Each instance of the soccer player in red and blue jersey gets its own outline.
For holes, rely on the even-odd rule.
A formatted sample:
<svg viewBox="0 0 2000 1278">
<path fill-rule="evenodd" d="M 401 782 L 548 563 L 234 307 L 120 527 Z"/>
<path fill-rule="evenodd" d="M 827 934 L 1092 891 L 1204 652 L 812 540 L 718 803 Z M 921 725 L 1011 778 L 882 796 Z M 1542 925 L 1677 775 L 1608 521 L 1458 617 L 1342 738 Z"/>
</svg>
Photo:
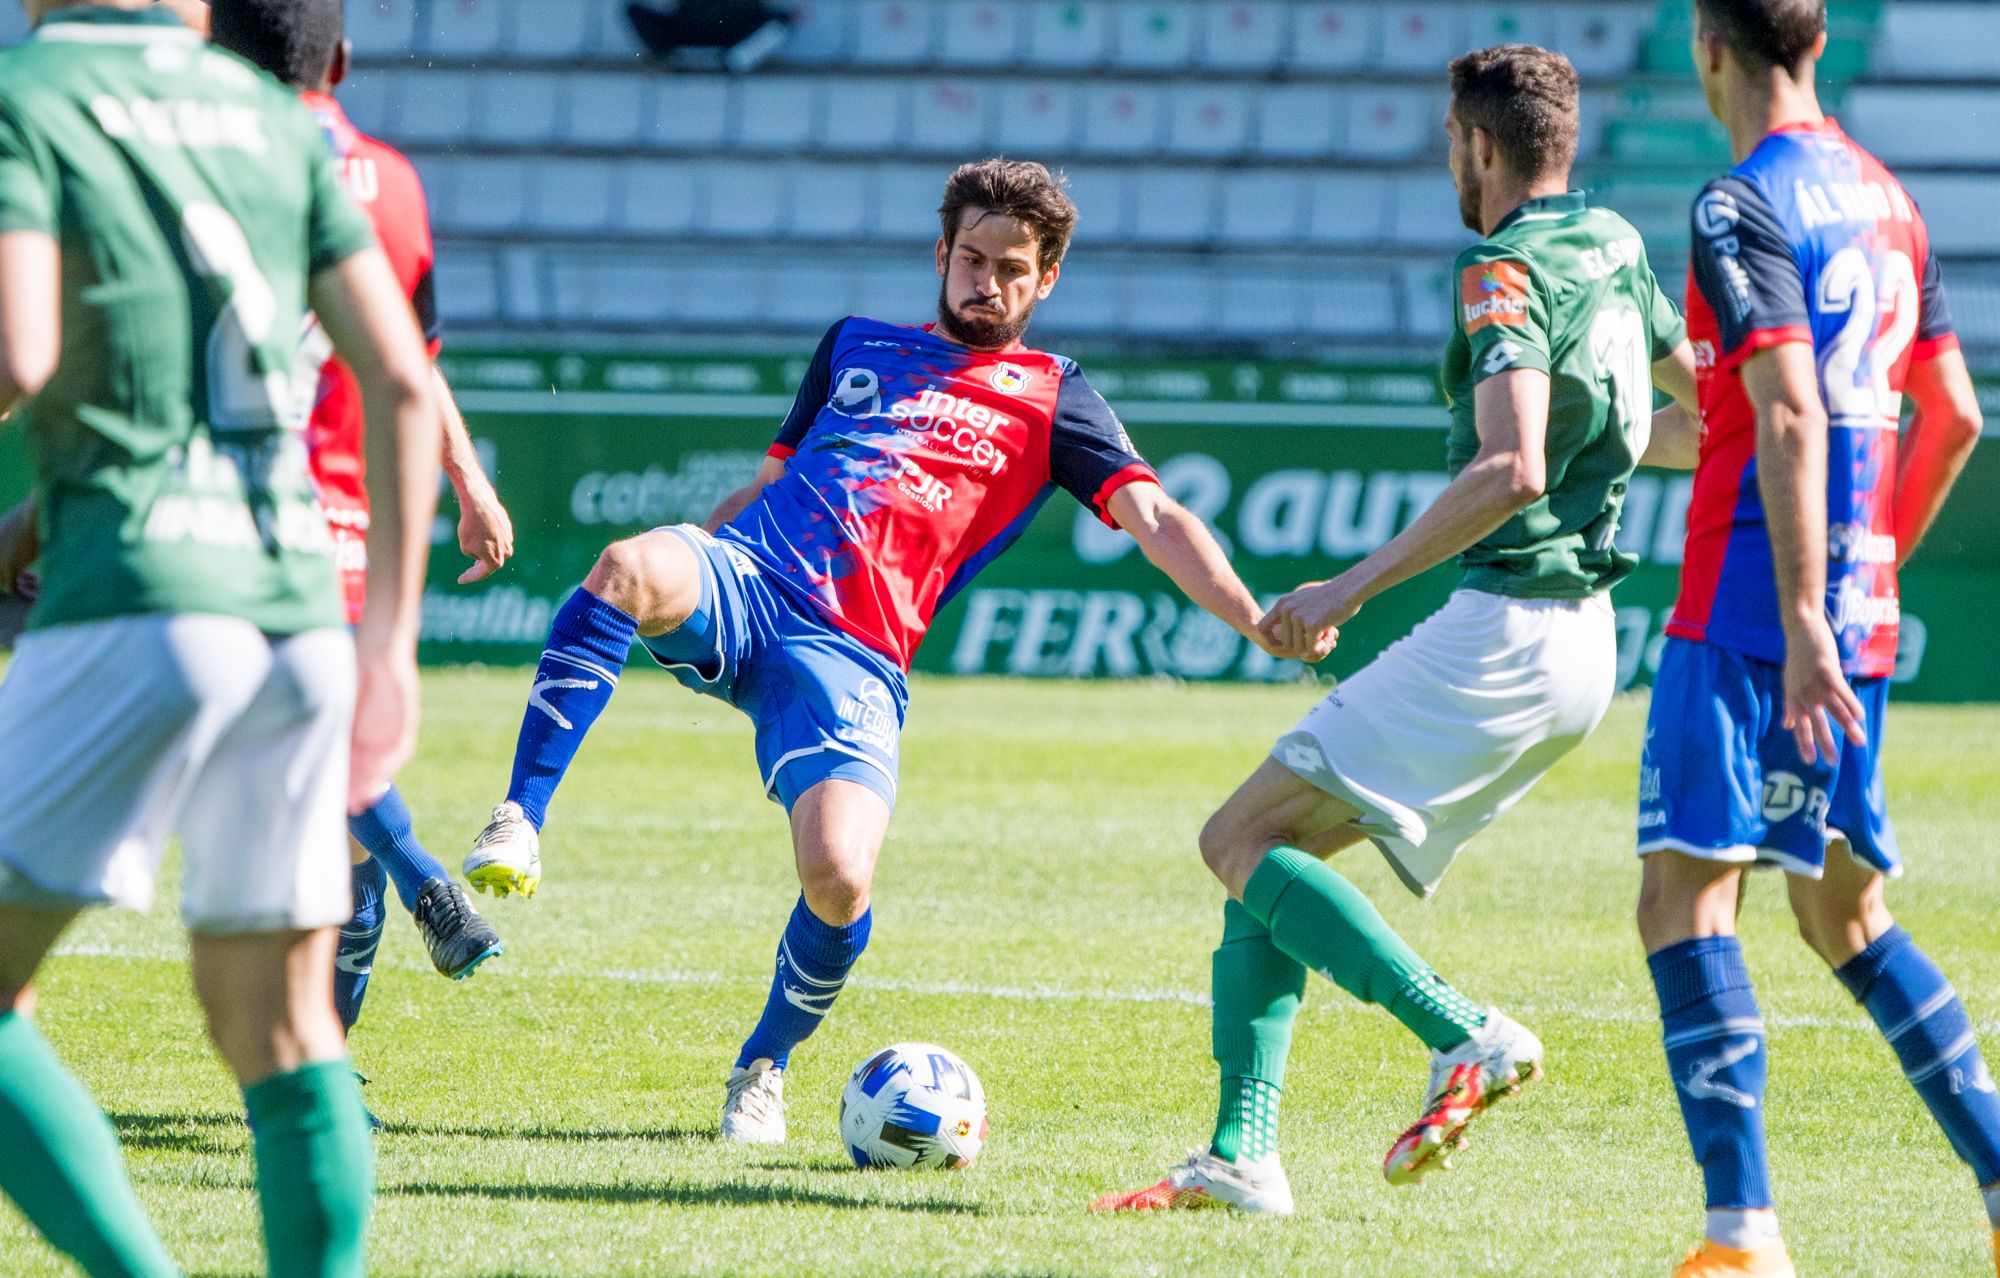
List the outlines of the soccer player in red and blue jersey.
<svg viewBox="0 0 2000 1278">
<path fill-rule="evenodd" d="M 1053 290 L 1077 214 L 1058 180 L 1039 164 L 991 159 L 959 168 L 946 183 L 935 257 L 942 286 L 936 323 L 917 327 L 849 317 L 830 328 L 811 361 L 792 408 L 754 481 L 720 505 L 704 527 L 663 528 L 610 546 L 558 612 L 528 700 L 509 792 L 464 863 L 473 885 L 531 894 L 539 879 L 538 835 L 557 784 L 612 692 L 634 639 L 686 685 L 734 703 L 755 721 L 757 762 L 765 791 L 789 811 L 802 894 L 783 933 L 767 1005 L 728 1079 L 723 1138 L 762 1143 L 785 1139 L 781 1075 L 793 1049 L 819 1026 L 869 937 L 871 873 L 894 805 L 908 666 L 935 613 L 1019 536 L 1058 486 L 1137 540 L 1145 554 L 1195 602 L 1279 656 L 1321 656 L 1328 634 L 1300 654 L 1257 635 L 1261 611 L 1202 522 L 1168 497 L 1116 418 L 1073 361 L 1021 343 L 1035 304 Z"/>
<path fill-rule="evenodd" d="M 1908 1077 L 1986 1193 L 1988 1213 L 2000 1229 L 2000 1102 L 1965 1011 L 1946 979 L 1886 910 L 1883 885 L 1903 867 L 1886 811 L 1880 756 L 1899 614 L 1896 576 L 1937 512 L 1980 431 L 1980 417 L 1921 215 L 1896 179 L 1819 110 L 1813 74 L 1825 41 L 1823 0 L 1696 0 L 1695 64 L 1714 113 L 1728 128 L 1738 163 L 1697 197 L 1688 321 L 1696 352 L 1704 433 L 1690 509 L 1682 587 L 1660 663 L 1641 771 L 1638 840 L 1645 873 L 1638 918 L 1661 1008 L 1667 1062 L 1707 1193 L 1707 1236 L 1677 1271 L 1684 1278 L 1793 1275 L 1773 1209 L 1763 1122 L 1767 1037 L 1735 933 L 1742 869 L 1758 862 L 1783 868 L 1802 936 L 1882 1028 Z M 1916 401 L 1912 427 L 1897 435 L 1906 391 Z"/>
<path fill-rule="evenodd" d="M 211 38 L 298 90 L 323 131 L 344 187 L 370 221 L 435 359 L 440 341 L 427 203 L 416 170 L 400 152 L 355 130 L 332 95 L 349 69 L 350 47 L 344 39 L 341 0 L 228 0 L 207 11 L 182 11 L 184 20 L 209 27 Z M 335 963 L 335 1007 L 345 1028 L 351 1029 L 360 1013 L 385 923 L 384 890 L 390 881 L 414 918 L 436 969 L 460 980 L 503 949 L 499 936 L 471 905 L 464 890 L 417 839 L 409 807 L 392 783 L 368 808 L 348 819 L 356 855 L 351 880 L 356 912 L 341 932 Z M 363 412 L 357 383 L 313 320 L 303 337 L 303 362 L 320 368 L 306 434 L 315 485 L 332 530 L 349 625 L 359 625 L 366 590 L 369 511 L 363 464 Z M 475 561 L 459 580 L 482 580 L 512 554 L 511 523 L 483 469 L 442 375 L 434 374 L 444 428 L 443 468 L 460 503 L 460 547 Z"/>
</svg>

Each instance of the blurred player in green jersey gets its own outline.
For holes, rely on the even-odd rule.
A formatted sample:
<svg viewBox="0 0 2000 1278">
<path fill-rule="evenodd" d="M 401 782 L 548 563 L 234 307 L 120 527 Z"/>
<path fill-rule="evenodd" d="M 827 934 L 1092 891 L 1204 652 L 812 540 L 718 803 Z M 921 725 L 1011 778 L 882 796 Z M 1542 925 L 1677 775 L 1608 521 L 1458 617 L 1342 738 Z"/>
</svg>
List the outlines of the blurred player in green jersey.
<svg viewBox="0 0 2000 1278">
<path fill-rule="evenodd" d="M 372 1152 L 329 988 L 335 930 L 350 914 L 343 813 L 377 794 L 414 745 L 417 602 L 434 503 L 439 436 L 428 361 L 409 306 L 365 221 L 341 191 L 318 126 L 291 93 L 139 0 L 55 6 L 25 0 L 36 34 L 0 56 L 0 404 L 25 431 L 34 469 L 40 592 L 0 692 L 0 1150 L 0 1185 L 47 1237 L 95 1276 L 176 1272 L 128 1186 L 110 1125 L 29 1020 L 34 970 L 79 909 L 100 903 L 147 907 L 166 836 L 177 832 L 185 850 L 182 898 L 197 994 L 253 1118 L 264 1231 L 272 1274 L 361 1275 Z M 357 635 L 345 629 L 328 528 L 309 482 L 294 375 L 299 328 L 309 305 L 359 379 L 367 408 L 370 483 L 377 489 L 368 607 Z M 26 530 L 10 525 L 0 562 L 18 563 Z"/>
<path fill-rule="evenodd" d="M 1283 1215 L 1293 1199 L 1277 1155 L 1276 1118 L 1291 1030 L 1310 969 L 1391 1012 L 1431 1050 L 1422 1117 L 1394 1143 L 1383 1168 L 1392 1183 L 1409 1183 L 1441 1165 L 1489 1102 L 1539 1075 L 1543 1047 L 1528 1029 L 1458 993 L 1417 956 L 1325 858 L 1364 840 L 1373 841 L 1412 892 L 1429 896 L 1460 849 L 1597 726 L 1616 687 L 1617 635 L 1607 592 L 1636 562 L 1613 545 L 1626 484 L 1638 463 L 1693 465 L 1693 361 L 1680 316 L 1659 289 L 1636 230 L 1568 188 L 1578 129 L 1578 78 L 1561 54 L 1511 44 L 1469 54 L 1451 64 L 1450 163 L 1465 224 L 1485 238 L 1457 259 L 1455 320 L 1441 371 L 1452 414 L 1446 454 L 1453 481 L 1417 521 L 1351 570 L 1280 599 L 1262 625 L 1279 644 L 1346 623 L 1374 596 L 1456 556 L 1466 573 L 1446 605 L 1312 709 L 1205 826 L 1202 856 L 1230 893 L 1213 968 L 1213 1050 L 1222 1075 L 1218 1116 L 1211 1144 L 1149 1189 L 1099 1199 L 1100 1210 L 1218 1205 Z M 1655 383 L 1678 401 L 1654 422 Z"/>
</svg>

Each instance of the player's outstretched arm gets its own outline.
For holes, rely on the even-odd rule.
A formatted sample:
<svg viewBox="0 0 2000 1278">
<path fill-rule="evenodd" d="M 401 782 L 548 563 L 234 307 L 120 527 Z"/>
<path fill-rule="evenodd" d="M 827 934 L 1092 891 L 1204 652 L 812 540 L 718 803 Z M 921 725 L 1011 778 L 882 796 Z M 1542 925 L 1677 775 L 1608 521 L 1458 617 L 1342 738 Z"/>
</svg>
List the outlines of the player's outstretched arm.
<svg viewBox="0 0 2000 1278">
<path fill-rule="evenodd" d="M 1697 403 L 1696 371 L 1691 346 L 1685 340 L 1666 358 L 1652 364 L 1653 385 L 1669 395 L 1673 402 L 1653 414 L 1648 445 L 1640 460 L 1641 465 L 1673 469 L 1694 469 L 1698 460 L 1701 429 Z"/>
<path fill-rule="evenodd" d="M 1742 366 L 1740 376 L 1757 418 L 1757 474 L 1774 565 L 1780 614 L 1786 641 L 1784 727 L 1793 732 L 1805 761 L 1836 754 L 1833 724 L 1856 744 L 1865 743 L 1860 703 L 1842 673 L 1838 646 L 1826 614 L 1828 416 L 1821 398 L 1813 347 L 1795 340 L 1754 353 Z"/>
<path fill-rule="evenodd" d="M 1258 630 L 1263 609 L 1232 568 L 1218 543 L 1203 522 L 1170 496 L 1155 482 L 1135 481 L 1115 489 L 1105 506 L 1114 522 L 1133 537 L 1148 560 L 1169 577 L 1188 598 L 1276 656 L 1317 660 L 1331 649 L 1332 635 L 1322 644 L 1283 646 Z"/>
<path fill-rule="evenodd" d="M 762 460 L 753 481 L 723 499 L 702 525 L 707 532 L 714 533 L 750 505 L 766 487 L 782 476 L 787 462 L 782 458 L 767 456 Z"/>
<path fill-rule="evenodd" d="M 359 684 L 350 783 L 350 811 L 360 811 L 375 800 L 414 749 L 418 714 L 415 659 L 421 595 L 440 464 L 441 416 L 433 391 L 435 375 L 413 315 L 384 254 L 369 247 L 312 276 L 308 301 L 339 355 L 355 375 L 363 397 L 367 478 L 371 499 L 367 596 L 357 638 Z"/>
<path fill-rule="evenodd" d="M 14 230 L 0 233 L 0 420 L 4 420 L 19 399 L 37 393 L 55 371 L 60 347 L 59 251 L 54 237 L 37 230 Z"/>
<path fill-rule="evenodd" d="M 434 392 L 440 411 L 444 440 L 442 462 L 445 475 L 452 486 L 460 508 L 458 534 L 461 551 L 475 562 L 456 579 L 462 585 L 485 579 L 500 568 L 514 552 L 514 533 L 509 515 L 484 470 L 449 385 L 441 370 L 434 369 Z"/>
<path fill-rule="evenodd" d="M 1475 389 L 1475 419 L 1480 439 L 1480 450 L 1417 520 L 1354 567 L 1332 580 L 1303 585 L 1275 603 L 1263 623 L 1264 632 L 1285 641 L 1346 623 L 1373 597 L 1465 551 L 1543 495 L 1546 485 L 1545 445 L 1550 388 L 1547 372 L 1520 367 L 1482 380 Z"/>
<path fill-rule="evenodd" d="M 1913 419 L 1901 442 L 1893 505 L 1899 567 L 1907 562 L 1937 516 L 1978 440 L 1983 428 L 1983 415 L 1962 353 L 1955 346 L 1910 366 L 1906 388 L 1916 405 Z"/>
</svg>

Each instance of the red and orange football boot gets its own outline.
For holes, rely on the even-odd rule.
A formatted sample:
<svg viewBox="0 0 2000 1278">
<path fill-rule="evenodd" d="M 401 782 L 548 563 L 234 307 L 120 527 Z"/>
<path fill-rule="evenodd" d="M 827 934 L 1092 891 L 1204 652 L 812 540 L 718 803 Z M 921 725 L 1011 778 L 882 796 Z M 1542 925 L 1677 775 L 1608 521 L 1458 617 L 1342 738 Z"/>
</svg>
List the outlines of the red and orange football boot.
<svg viewBox="0 0 2000 1278">
<path fill-rule="evenodd" d="M 1466 1145 L 1465 1131 L 1473 1121 L 1501 1097 L 1518 1094 L 1526 1083 L 1541 1078 L 1543 1047 L 1535 1035 L 1498 1011 L 1490 1008 L 1486 1020 L 1467 1042 L 1449 1052 L 1433 1052 L 1430 1083 L 1423 1113 L 1393 1144 L 1384 1161 L 1384 1175 L 1392 1185 L 1414 1184 L 1431 1171 L 1450 1168 L 1449 1156 Z"/>
<path fill-rule="evenodd" d="M 1796 1278 L 1795 1268 L 1782 1241 L 1774 1241 L 1752 1249 L 1738 1249 L 1705 1239 L 1702 1244 L 1690 1250 L 1686 1258 L 1675 1271 L 1674 1278 Z"/>
<path fill-rule="evenodd" d="M 1206 1150 L 1197 1151 L 1184 1163 L 1171 1168 L 1163 1180 L 1145 1189 L 1103 1195 L 1089 1205 L 1092 1212 L 1143 1211 L 1213 1208 L 1229 1208 L 1249 1213 L 1285 1216 L 1293 1212 L 1293 1197 L 1276 1154 L 1240 1164 L 1227 1161 Z"/>
</svg>

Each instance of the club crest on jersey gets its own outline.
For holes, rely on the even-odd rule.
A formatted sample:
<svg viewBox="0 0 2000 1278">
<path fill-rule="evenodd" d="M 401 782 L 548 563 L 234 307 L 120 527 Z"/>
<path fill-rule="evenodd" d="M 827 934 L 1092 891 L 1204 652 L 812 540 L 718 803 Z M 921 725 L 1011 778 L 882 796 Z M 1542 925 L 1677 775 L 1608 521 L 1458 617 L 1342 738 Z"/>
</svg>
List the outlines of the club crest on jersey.
<svg viewBox="0 0 2000 1278">
<path fill-rule="evenodd" d="M 836 413 L 853 418 L 866 418 L 878 414 L 881 409 L 881 389 L 879 376 L 872 370 L 865 367 L 851 366 L 841 370 L 834 380 L 828 404 Z"/>
<path fill-rule="evenodd" d="M 993 369 L 989 380 L 994 389 L 1008 395 L 1017 396 L 1025 391 L 1031 379 L 1031 374 L 1019 366 L 1011 363 L 1001 363 Z"/>
<path fill-rule="evenodd" d="M 1465 331 L 1470 334 L 1494 324 L 1523 326 L 1527 322 L 1529 281 L 1525 269 L 1516 262 L 1498 261 L 1467 266 L 1461 273 L 1461 304 Z"/>
</svg>

